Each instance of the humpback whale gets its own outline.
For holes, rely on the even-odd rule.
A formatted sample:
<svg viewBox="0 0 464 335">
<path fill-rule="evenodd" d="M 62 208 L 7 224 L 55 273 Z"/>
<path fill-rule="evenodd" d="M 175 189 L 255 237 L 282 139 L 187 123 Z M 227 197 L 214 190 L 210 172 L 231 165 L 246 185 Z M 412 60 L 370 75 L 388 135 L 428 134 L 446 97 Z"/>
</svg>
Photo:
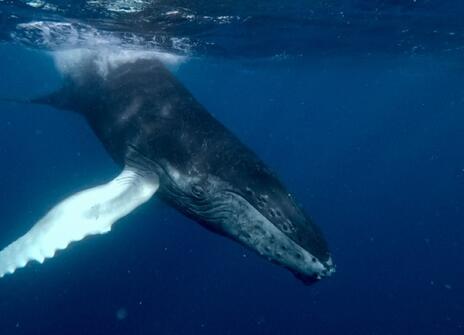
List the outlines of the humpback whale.
<svg viewBox="0 0 464 335">
<path fill-rule="evenodd" d="M 54 93 L 29 101 L 82 114 L 111 157 L 121 168 L 122 172 L 108 183 L 84 190 L 65 199 L 54 207 L 23 236 L 4 248 L 0 253 L 0 277 L 14 272 L 31 261 L 42 262 L 67 246 L 90 235 L 103 234 L 111 230 L 112 224 L 149 200 L 155 193 L 167 203 L 209 230 L 229 238 L 256 252 L 272 262 L 286 268 L 307 285 L 331 274 L 334 270 L 328 246 L 320 230 L 302 210 L 278 178 L 260 159 L 223 125 L 209 113 L 157 58 L 133 60 L 108 67 L 104 74 L 97 70 L 96 60 L 88 59 L 80 64 L 78 74 L 65 76 L 62 87 Z"/>
</svg>

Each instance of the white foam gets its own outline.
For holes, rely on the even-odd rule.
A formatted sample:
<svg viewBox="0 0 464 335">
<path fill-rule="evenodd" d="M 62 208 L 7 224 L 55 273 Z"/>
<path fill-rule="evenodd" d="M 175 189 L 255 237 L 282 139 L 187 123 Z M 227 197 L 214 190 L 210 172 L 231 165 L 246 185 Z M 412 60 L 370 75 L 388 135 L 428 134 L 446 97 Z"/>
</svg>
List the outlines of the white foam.
<svg viewBox="0 0 464 335">
<path fill-rule="evenodd" d="M 26 4 L 32 7 L 37 8 L 43 7 L 45 4 L 45 2 L 40 0 L 35 0 L 37 1 L 27 1 Z"/>
<path fill-rule="evenodd" d="M 188 39 L 172 38 L 172 45 L 175 50 L 179 50 L 181 54 L 164 51 L 156 45 L 155 39 L 150 44 L 134 35 L 124 34 L 124 40 L 109 32 L 102 32 L 91 26 L 76 22 L 65 22 L 33 21 L 26 23 L 19 24 L 17 31 L 13 36 L 15 40 L 26 43 L 33 40 L 35 45 L 40 46 L 49 50 L 55 61 L 58 70 L 65 75 L 78 76 L 82 64 L 94 63 L 98 74 L 105 76 L 112 69 L 126 63 L 133 62 L 140 59 L 158 59 L 171 68 L 175 67 L 186 59 L 190 47 Z"/>
<path fill-rule="evenodd" d="M 118 46 L 125 49 L 131 49 L 157 51 L 162 51 L 162 46 L 166 47 L 183 55 L 188 55 L 191 50 L 191 43 L 189 38 L 169 37 L 162 34 L 155 34 L 150 37 L 141 37 L 133 33 L 126 32 L 122 35 L 115 32 L 99 30 L 92 26 L 75 21 L 56 22 L 52 21 L 32 21 L 30 22 L 18 24 L 15 31 L 11 35 L 12 39 L 21 43 L 43 48 L 50 50 L 57 50 L 81 48 L 98 48 L 102 46 Z"/>
<path fill-rule="evenodd" d="M 32 22 L 18 24 L 16 31 L 12 34 L 12 38 L 17 41 L 49 49 L 54 49 L 73 48 L 85 45 L 89 47 L 93 46 L 108 45 L 113 45 L 122 41 L 107 33 L 103 33 L 88 25 L 78 23 L 64 22 L 38 21 L 30 21 Z"/>
<path fill-rule="evenodd" d="M 91 1 L 87 1 L 87 5 L 93 7 L 102 8 L 112 12 L 121 13 L 137 13 L 145 9 L 151 2 L 147 0 L 93 0 Z"/>
<path fill-rule="evenodd" d="M 57 69 L 63 74 L 73 76 L 79 76 L 80 68 L 82 64 L 87 64 L 90 62 L 94 64 L 98 74 L 104 77 L 112 70 L 123 64 L 134 62 L 141 59 L 158 59 L 170 67 L 174 67 L 180 64 L 186 57 L 164 52 L 151 50 L 137 50 L 125 49 L 115 46 L 107 46 L 96 49 L 82 48 L 55 51 L 51 53 L 54 58 Z"/>
</svg>

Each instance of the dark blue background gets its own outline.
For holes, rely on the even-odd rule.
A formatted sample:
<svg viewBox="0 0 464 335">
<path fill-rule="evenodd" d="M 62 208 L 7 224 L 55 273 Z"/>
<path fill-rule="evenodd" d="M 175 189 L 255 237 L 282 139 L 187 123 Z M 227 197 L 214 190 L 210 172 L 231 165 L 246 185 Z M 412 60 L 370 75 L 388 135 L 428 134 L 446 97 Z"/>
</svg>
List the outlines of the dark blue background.
<svg viewBox="0 0 464 335">
<path fill-rule="evenodd" d="M 338 273 L 316 285 L 307 288 L 283 270 L 226 239 L 212 234 L 155 199 L 118 223 L 110 234 L 81 241 L 42 265 L 32 265 L 0 280 L 0 334 L 334 334 L 464 334 L 464 150 L 464 105 L 463 66 L 447 58 L 431 56 L 311 59 L 282 61 L 230 61 L 206 58 L 187 61 L 175 73 L 203 104 L 273 167 L 323 230 L 331 246 Z M 112 179 L 119 171 L 80 116 L 44 107 L 4 103 L 0 103 L 0 248 L 21 235 L 55 203 L 78 190 Z M 3 44 L 0 48 L 0 95 L 6 97 L 26 97 L 48 92 L 60 85 L 60 78 L 47 54 Z M 127 311 L 127 318 L 118 320 L 117 311 Z"/>
</svg>

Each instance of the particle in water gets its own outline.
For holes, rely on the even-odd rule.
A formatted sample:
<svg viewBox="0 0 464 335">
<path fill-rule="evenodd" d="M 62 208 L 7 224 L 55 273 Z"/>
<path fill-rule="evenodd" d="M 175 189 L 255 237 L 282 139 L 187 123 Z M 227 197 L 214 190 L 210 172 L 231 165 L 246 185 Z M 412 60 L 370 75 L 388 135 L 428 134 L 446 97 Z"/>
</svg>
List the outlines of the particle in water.
<svg viewBox="0 0 464 335">
<path fill-rule="evenodd" d="M 119 320 L 121 321 L 127 318 L 128 314 L 127 309 L 125 308 L 119 308 L 116 312 L 116 316 L 117 320 Z"/>
</svg>

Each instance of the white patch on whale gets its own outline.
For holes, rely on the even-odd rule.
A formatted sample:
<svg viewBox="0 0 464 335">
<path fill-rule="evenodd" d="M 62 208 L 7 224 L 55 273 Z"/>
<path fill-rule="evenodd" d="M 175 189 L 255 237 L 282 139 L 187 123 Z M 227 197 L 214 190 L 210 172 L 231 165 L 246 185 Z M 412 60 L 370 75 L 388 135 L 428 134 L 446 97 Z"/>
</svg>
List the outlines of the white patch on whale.
<svg viewBox="0 0 464 335">
<path fill-rule="evenodd" d="M 37 261 L 42 264 L 45 259 L 55 256 L 56 251 L 64 249 L 72 242 L 81 240 L 87 236 L 106 233 L 110 231 L 112 224 L 128 214 L 151 198 L 158 188 L 158 177 L 155 173 L 143 174 L 127 166 L 120 175 L 106 184 L 82 191 L 65 199 L 53 208 L 24 235 L 9 245 L 0 252 L 0 278 L 25 266 L 31 261 Z"/>
</svg>

